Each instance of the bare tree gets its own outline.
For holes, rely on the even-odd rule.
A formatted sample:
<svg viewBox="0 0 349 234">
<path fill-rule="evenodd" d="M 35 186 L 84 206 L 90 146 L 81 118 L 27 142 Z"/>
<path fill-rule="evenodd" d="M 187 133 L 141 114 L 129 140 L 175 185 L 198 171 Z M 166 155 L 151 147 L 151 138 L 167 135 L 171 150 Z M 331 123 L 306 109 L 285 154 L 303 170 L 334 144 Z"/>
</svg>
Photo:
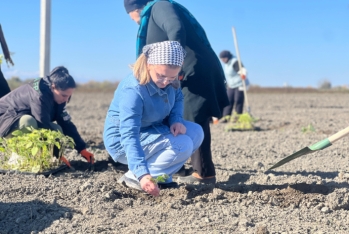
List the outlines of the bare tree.
<svg viewBox="0 0 349 234">
<path fill-rule="evenodd" d="M 330 81 L 326 79 L 322 79 L 324 80 L 319 81 L 318 86 L 319 89 L 331 89 L 332 85 Z"/>
</svg>

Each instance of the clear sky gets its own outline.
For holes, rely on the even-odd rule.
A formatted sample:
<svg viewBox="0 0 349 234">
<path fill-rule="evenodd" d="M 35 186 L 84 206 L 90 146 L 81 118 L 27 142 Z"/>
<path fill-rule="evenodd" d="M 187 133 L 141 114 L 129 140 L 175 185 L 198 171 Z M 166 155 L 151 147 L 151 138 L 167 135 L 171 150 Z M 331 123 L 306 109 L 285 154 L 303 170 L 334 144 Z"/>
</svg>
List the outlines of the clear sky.
<svg viewBox="0 0 349 234">
<path fill-rule="evenodd" d="M 248 76 L 252 84 L 263 86 L 281 86 L 287 83 L 292 86 L 317 86 L 320 80 L 327 79 L 335 86 L 349 84 L 349 0 L 176 0 L 191 11 L 204 28 L 216 54 L 225 49 L 235 52 L 231 27 L 236 29 L 241 59 L 248 71 Z M 52 0 L 51 51 L 51 68 L 60 65 L 66 66 L 75 79 L 81 83 L 91 80 L 120 80 L 130 73 L 129 65 L 135 61 L 135 44 L 138 25 L 131 20 L 124 10 L 123 0 Z M 40 0 L 0 0 L 1 11 L 0 20 L 10 51 L 15 53 L 12 57 L 15 63 L 14 67 L 8 68 L 6 64 L 2 64 L 2 69 L 6 78 L 18 75 L 21 79 L 39 77 L 39 69 L 40 4 Z"/>
</svg>

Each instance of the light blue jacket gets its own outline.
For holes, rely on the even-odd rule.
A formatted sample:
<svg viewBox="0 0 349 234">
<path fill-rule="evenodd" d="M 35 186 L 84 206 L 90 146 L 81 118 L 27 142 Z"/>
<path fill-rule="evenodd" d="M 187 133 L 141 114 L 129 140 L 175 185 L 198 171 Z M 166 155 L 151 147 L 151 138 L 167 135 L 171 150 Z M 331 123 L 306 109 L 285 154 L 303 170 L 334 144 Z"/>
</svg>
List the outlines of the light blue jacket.
<svg viewBox="0 0 349 234">
<path fill-rule="evenodd" d="M 104 126 L 103 141 L 108 152 L 115 161 L 121 156 L 126 154 L 129 169 L 134 173 L 137 178 L 145 174 L 149 174 L 144 153 L 141 146 L 149 144 L 153 142 L 159 137 L 164 134 L 170 133 L 169 127 L 174 123 L 178 122 L 182 123 L 183 119 L 183 96 L 180 88 L 176 89 L 173 86 L 169 85 L 163 89 L 158 88 L 156 84 L 152 81 L 144 85 L 140 85 L 138 80 L 132 75 L 121 81 L 115 92 L 106 117 Z M 168 121 L 163 120 L 168 116 Z"/>
<path fill-rule="evenodd" d="M 242 79 L 241 78 L 239 74 L 234 69 L 234 64 L 238 61 L 237 58 L 233 57 L 233 58 L 229 60 L 226 64 L 223 65 L 225 77 L 227 82 L 227 87 L 232 89 L 236 88 L 243 87 Z M 247 86 L 249 84 L 248 80 L 246 79 L 245 81 Z"/>
</svg>

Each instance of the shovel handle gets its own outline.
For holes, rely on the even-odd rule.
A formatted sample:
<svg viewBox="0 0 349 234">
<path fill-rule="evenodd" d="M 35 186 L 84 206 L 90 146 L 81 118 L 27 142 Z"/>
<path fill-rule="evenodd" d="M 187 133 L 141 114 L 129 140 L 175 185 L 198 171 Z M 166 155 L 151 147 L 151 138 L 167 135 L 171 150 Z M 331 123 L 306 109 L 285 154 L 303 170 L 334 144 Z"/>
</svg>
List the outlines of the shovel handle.
<svg viewBox="0 0 349 234">
<path fill-rule="evenodd" d="M 232 27 L 232 29 L 234 41 L 235 48 L 238 62 L 239 68 L 240 72 L 242 67 L 239 51 L 238 44 L 237 40 L 236 33 L 236 32 L 234 27 Z M 247 109 L 249 110 L 249 104 L 247 96 L 246 85 L 244 78 L 242 81 L 243 85 L 243 88 L 245 100 Z"/>
<path fill-rule="evenodd" d="M 344 129 L 329 137 L 328 136 L 328 140 L 332 143 L 334 143 L 336 141 L 349 134 L 349 127 L 348 127 Z"/>
</svg>

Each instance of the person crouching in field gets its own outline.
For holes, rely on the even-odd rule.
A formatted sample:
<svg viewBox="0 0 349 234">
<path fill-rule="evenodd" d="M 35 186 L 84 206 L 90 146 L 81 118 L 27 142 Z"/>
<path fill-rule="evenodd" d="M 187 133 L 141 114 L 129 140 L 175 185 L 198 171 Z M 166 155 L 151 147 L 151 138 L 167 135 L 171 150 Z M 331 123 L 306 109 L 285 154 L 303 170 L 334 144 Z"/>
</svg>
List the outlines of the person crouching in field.
<svg viewBox="0 0 349 234">
<path fill-rule="evenodd" d="M 246 75 L 247 71 L 243 66 L 240 72 L 238 61 L 237 58 L 232 55 L 230 51 L 224 50 L 219 54 L 219 59 L 223 62 L 224 66 L 223 65 L 226 80 L 227 82 L 227 94 L 230 104 L 223 109 L 223 117 L 219 121 L 219 123 L 226 123 L 230 121 L 234 121 L 231 116 L 233 108 L 235 107 L 235 113 L 239 115 L 243 112 L 244 97 L 243 84 L 242 80 L 245 80 L 247 86 L 249 81 L 246 79 Z"/>
<path fill-rule="evenodd" d="M 28 133 L 27 127 L 33 127 L 34 129 L 41 128 L 60 131 L 64 134 L 72 137 L 76 144 L 75 148 L 88 162 L 93 163 L 94 159 L 93 154 L 87 151 L 85 143 L 79 134 L 76 127 L 71 121 L 71 119 L 65 108 L 67 103 L 76 87 L 75 81 L 64 66 L 60 66 L 53 69 L 48 77 L 38 78 L 30 83 L 25 84 L 14 90 L 7 95 L 0 99 L 0 137 L 11 137 L 11 133 L 16 130 L 21 130 Z M 58 123 L 53 123 L 55 121 Z"/>
<path fill-rule="evenodd" d="M 151 179 L 165 174 L 169 176 L 161 186 L 168 187 L 176 187 L 176 183 L 172 181 L 172 175 L 178 171 L 201 144 L 204 136 L 201 126 L 195 123 L 183 120 L 183 95 L 179 86 L 178 75 L 182 66 L 186 52 L 177 41 L 164 41 L 143 46 L 142 52 L 133 67 L 133 74 L 121 81 L 115 93 L 106 116 L 103 139 L 106 148 L 114 161 L 129 165 L 129 171 L 122 176 L 118 182 L 135 189 L 142 190 L 154 196 L 158 196 L 160 191 L 158 185 Z"/>
</svg>

